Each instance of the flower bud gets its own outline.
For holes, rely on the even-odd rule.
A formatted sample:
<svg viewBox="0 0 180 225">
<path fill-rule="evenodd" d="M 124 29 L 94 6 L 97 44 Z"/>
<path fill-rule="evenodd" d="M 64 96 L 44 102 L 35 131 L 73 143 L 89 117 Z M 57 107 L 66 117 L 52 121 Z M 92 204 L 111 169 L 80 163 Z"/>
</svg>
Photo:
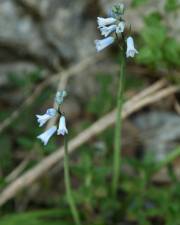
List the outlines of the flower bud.
<svg viewBox="0 0 180 225">
<path fill-rule="evenodd" d="M 113 6 L 112 11 L 112 12 L 115 16 L 116 17 L 124 15 L 124 13 L 125 9 L 124 4 L 120 3 L 120 4 Z"/>
<path fill-rule="evenodd" d="M 67 95 L 67 92 L 63 90 L 64 91 L 58 91 L 56 94 L 55 100 L 58 105 L 61 105 L 63 103 L 64 99 Z"/>
</svg>

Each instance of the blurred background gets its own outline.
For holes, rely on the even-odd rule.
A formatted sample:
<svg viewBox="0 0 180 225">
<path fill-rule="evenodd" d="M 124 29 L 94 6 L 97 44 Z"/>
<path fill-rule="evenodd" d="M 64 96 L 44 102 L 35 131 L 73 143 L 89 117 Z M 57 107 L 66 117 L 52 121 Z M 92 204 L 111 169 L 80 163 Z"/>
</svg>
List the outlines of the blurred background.
<svg viewBox="0 0 180 225">
<path fill-rule="evenodd" d="M 68 95 L 63 105 L 63 110 L 66 114 L 70 138 L 74 141 L 70 147 L 72 152 L 70 160 L 73 194 L 76 200 L 83 224 L 96 225 L 152 225 L 180 225 L 180 156 L 180 96 L 178 92 L 180 83 L 180 0 L 123 0 L 126 7 L 125 16 L 127 24 L 132 26 L 132 34 L 135 40 L 135 45 L 139 52 L 135 59 L 128 59 L 126 80 L 125 101 L 131 100 L 134 96 L 144 90 L 148 90 L 144 97 L 128 104 L 130 111 L 123 123 L 122 163 L 121 174 L 117 198 L 112 200 L 110 189 L 112 162 L 114 123 L 113 113 L 116 103 L 116 94 L 119 69 L 119 53 L 116 45 L 96 54 L 94 39 L 101 39 L 97 26 L 96 20 L 97 16 L 106 16 L 113 4 L 121 1 L 94 0 L 0 0 L 0 191 L 0 225 L 70 225 L 74 224 L 65 196 L 61 148 L 64 139 L 59 136 L 54 136 L 45 148 L 35 137 L 41 133 L 55 121 L 48 123 L 47 127 L 39 128 L 35 116 L 37 114 L 43 114 L 48 107 L 53 107 L 55 94 L 57 90 L 67 89 Z M 98 120 L 98 129 L 88 130 Z M 139 102 L 138 109 L 134 109 Z"/>
</svg>

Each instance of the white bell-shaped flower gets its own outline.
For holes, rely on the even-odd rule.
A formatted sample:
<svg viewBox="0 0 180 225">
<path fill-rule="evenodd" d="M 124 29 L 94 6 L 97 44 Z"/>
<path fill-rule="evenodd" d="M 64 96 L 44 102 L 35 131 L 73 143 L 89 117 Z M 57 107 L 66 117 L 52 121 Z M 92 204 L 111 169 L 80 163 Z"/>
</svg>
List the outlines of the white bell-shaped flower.
<svg viewBox="0 0 180 225">
<path fill-rule="evenodd" d="M 114 38 L 112 37 L 108 37 L 106 38 L 105 38 L 101 40 L 95 40 L 96 49 L 98 52 L 102 50 L 110 45 L 114 42 Z"/>
<path fill-rule="evenodd" d="M 106 37 L 110 34 L 116 30 L 116 25 L 112 25 L 110 26 L 106 27 L 108 26 L 104 26 L 100 28 L 101 34 L 102 35 Z"/>
<path fill-rule="evenodd" d="M 65 136 L 63 135 L 68 134 L 68 131 L 66 127 L 66 121 L 64 116 L 61 116 L 59 122 L 59 126 L 57 132 L 58 135 L 62 135 Z"/>
<path fill-rule="evenodd" d="M 54 126 L 50 128 L 46 131 L 38 136 L 36 137 L 39 139 L 43 142 L 44 145 L 48 145 L 47 144 L 52 135 L 56 132 L 57 128 L 57 126 Z"/>
<path fill-rule="evenodd" d="M 38 122 L 40 127 L 42 127 L 46 122 L 57 114 L 57 111 L 53 108 L 51 108 L 47 110 L 45 114 L 41 115 L 36 115 L 37 119 L 37 123 Z"/>
<path fill-rule="evenodd" d="M 127 59 L 129 57 L 134 57 L 136 53 L 137 55 L 138 53 L 139 52 L 135 49 L 134 45 L 134 41 L 132 37 L 128 37 L 127 40 L 127 48 L 126 55 Z"/>
<path fill-rule="evenodd" d="M 116 27 L 116 33 L 120 33 L 124 32 L 125 24 L 125 22 L 121 21 Z"/>
<path fill-rule="evenodd" d="M 111 25 L 116 22 L 116 19 L 112 17 L 107 18 L 97 17 L 98 28 L 109 25 Z"/>
</svg>

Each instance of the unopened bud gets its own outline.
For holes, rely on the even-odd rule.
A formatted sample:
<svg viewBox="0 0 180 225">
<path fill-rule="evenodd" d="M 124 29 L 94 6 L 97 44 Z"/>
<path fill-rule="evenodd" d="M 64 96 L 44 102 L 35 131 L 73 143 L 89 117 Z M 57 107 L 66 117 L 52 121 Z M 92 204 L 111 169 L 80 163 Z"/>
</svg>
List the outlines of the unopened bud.
<svg viewBox="0 0 180 225">
<path fill-rule="evenodd" d="M 125 8 L 123 3 L 120 3 L 118 4 L 114 6 L 113 5 L 112 12 L 115 16 L 122 16 L 124 14 Z"/>
<path fill-rule="evenodd" d="M 58 91 L 56 94 L 55 100 L 58 105 L 61 105 L 63 103 L 64 99 L 67 95 L 67 92 L 63 90 L 64 91 Z"/>
</svg>

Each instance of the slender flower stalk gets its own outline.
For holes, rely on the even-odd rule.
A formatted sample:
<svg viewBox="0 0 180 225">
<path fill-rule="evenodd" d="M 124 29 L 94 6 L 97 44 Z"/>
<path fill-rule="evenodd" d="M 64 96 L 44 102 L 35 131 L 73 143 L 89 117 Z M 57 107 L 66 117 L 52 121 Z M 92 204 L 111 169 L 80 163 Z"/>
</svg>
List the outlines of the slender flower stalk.
<svg viewBox="0 0 180 225">
<path fill-rule="evenodd" d="M 120 75 L 118 87 L 117 100 L 117 109 L 115 129 L 114 138 L 114 145 L 113 166 L 112 190 L 114 197 L 116 193 L 118 188 L 118 183 L 120 175 L 121 159 L 122 137 L 121 133 L 122 127 L 122 116 L 123 96 L 124 90 L 125 72 L 126 58 L 130 57 L 134 57 L 138 52 L 134 46 L 134 41 L 132 37 L 127 35 L 126 31 L 125 33 L 126 24 L 123 18 L 125 10 L 124 5 L 122 3 L 115 5 L 112 9 L 109 18 L 104 18 L 98 17 L 97 19 L 98 27 L 102 35 L 106 37 L 105 39 L 95 41 L 96 49 L 98 52 L 104 49 L 114 43 L 116 38 L 116 40 L 120 49 L 121 58 L 120 59 Z"/>
<path fill-rule="evenodd" d="M 81 223 L 79 217 L 78 211 L 75 204 L 72 194 L 71 188 L 70 177 L 69 164 L 68 149 L 68 145 L 67 136 L 65 136 L 64 139 L 64 148 L 65 152 L 64 157 L 64 175 L 65 183 L 67 198 L 70 208 L 74 220 L 76 225 L 81 225 Z"/>
<path fill-rule="evenodd" d="M 125 76 L 125 60 L 126 60 L 123 52 L 121 52 L 120 63 L 120 71 L 119 84 L 117 96 L 117 106 L 116 121 L 115 125 L 114 142 L 114 146 L 113 165 L 113 170 L 112 189 L 113 195 L 115 195 L 118 187 L 118 183 L 120 175 L 121 157 L 121 152 L 122 142 L 121 137 L 122 137 L 121 133 L 122 127 L 122 115 L 123 97 L 124 90 Z"/>
</svg>

